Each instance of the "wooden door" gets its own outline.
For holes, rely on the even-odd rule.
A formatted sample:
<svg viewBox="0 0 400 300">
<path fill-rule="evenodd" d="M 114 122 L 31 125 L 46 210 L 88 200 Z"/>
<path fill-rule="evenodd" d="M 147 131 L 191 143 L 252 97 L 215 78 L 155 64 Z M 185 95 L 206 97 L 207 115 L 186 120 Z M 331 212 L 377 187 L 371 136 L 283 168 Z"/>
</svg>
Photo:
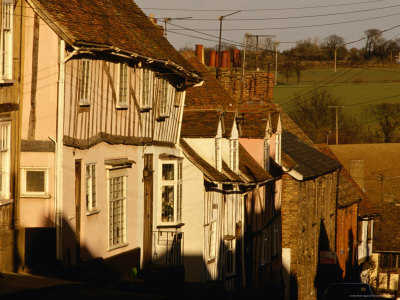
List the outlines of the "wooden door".
<svg viewBox="0 0 400 300">
<path fill-rule="evenodd" d="M 76 263 L 80 262 L 81 259 L 80 254 L 80 242 L 81 220 L 81 174 L 82 164 L 81 160 L 76 160 L 75 163 L 75 230 L 76 252 Z"/>
<path fill-rule="evenodd" d="M 145 154 L 144 159 L 143 180 L 144 178 L 144 222 L 143 245 L 143 267 L 147 266 L 151 263 L 152 257 L 152 239 L 153 205 L 153 154 Z"/>
</svg>

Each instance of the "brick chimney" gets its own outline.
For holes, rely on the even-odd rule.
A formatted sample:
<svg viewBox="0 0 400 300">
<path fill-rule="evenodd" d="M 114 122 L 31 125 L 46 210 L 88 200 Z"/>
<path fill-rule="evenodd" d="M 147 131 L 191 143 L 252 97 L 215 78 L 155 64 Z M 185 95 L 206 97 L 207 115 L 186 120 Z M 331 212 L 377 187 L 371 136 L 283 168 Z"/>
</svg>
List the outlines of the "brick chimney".
<svg viewBox="0 0 400 300">
<path fill-rule="evenodd" d="M 210 59 L 209 66 L 212 67 L 216 67 L 217 65 L 217 55 L 216 51 L 210 51 Z"/>
<path fill-rule="evenodd" d="M 351 176 L 354 180 L 360 187 L 364 192 L 365 188 L 365 177 L 364 164 L 364 160 L 350 160 L 349 163 L 349 171 Z"/>
<path fill-rule="evenodd" d="M 195 45 L 196 49 L 196 56 L 204 65 L 204 46 L 201 44 L 197 44 Z"/>
</svg>

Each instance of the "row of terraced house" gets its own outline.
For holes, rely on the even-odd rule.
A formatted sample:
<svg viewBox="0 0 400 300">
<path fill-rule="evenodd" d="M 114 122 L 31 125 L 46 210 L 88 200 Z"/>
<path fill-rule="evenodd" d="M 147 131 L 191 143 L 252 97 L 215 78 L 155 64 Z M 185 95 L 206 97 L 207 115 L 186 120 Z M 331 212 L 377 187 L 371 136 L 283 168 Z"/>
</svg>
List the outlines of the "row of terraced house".
<svg viewBox="0 0 400 300">
<path fill-rule="evenodd" d="M 172 270 L 181 275 L 168 280 L 199 283 L 218 282 L 227 290 L 248 289 L 271 291 L 285 299 L 316 299 L 330 282 L 357 279 L 359 263 L 372 255 L 373 220 L 378 215 L 363 191 L 326 145 L 315 145 L 272 100 L 273 74 L 249 71 L 244 77 L 233 68 L 222 70 L 219 80 L 215 78 L 215 70 L 204 65 L 202 48 L 196 53 L 178 53 L 163 36 L 163 31 L 140 10 L 132 0 L 87 0 L 1 0 L 0 81 L 0 270 L 44 272 L 59 263 L 60 268 L 69 268 L 100 258 L 124 279 L 133 276 L 132 269 L 147 270 L 156 268 Z"/>
</svg>

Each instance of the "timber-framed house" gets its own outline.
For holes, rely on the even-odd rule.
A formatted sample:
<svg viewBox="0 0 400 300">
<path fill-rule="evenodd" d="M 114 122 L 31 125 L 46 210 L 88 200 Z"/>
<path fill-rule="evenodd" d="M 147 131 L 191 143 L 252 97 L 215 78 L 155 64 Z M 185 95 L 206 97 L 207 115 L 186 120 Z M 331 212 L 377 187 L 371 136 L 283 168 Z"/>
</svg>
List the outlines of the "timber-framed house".
<svg viewBox="0 0 400 300">
<path fill-rule="evenodd" d="M 22 75 L 25 82 L 23 93 L 22 144 L 25 148 L 21 154 L 21 222 L 25 228 L 26 242 L 30 227 L 42 228 L 41 234 L 47 236 L 51 247 L 47 259 L 53 256 L 67 267 L 98 256 L 111 261 L 118 256 L 118 272 L 130 272 L 133 267 L 144 267 L 156 259 L 153 241 L 160 227 L 174 228 L 177 233 L 182 225 L 181 194 L 182 174 L 181 163 L 183 156 L 178 147 L 186 87 L 202 83 L 201 79 L 163 36 L 162 30 L 147 18 L 133 1 L 123 0 L 78 1 L 50 0 L 24 0 L 17 3 L 24 8 L 25 19 L 21 26 L 24 38 L 24 71 Z M 46 259 L 32 251 L 28 258 L 38 261 Z M 36 261 L 25 261 L 26 266 L 33 268 Z M 25 252 L 31 251 L 25 242 L 22 246 Z"/>
</svg>

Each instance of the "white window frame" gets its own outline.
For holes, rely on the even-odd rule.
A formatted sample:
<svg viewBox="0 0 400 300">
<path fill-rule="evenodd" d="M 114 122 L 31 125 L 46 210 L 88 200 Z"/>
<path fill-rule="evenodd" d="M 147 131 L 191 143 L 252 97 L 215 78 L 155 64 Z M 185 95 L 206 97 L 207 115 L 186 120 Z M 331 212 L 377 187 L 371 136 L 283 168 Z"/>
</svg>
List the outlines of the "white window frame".
<svg viewBox="0 0 400 300">
<path fill-rule="evenodd" d="M 159 216 L 161 223 L 172 224 L 176 224 L 182 221 L 182 163 L 182 159 L 173 159 L 169 160 L 161 160 L 160 173 L 160 209 Z M 163 216 L 164 208 L 167 204 L 163 198 L 163 187 L 167 187 L 165 186 L 173 187 L 173 191 L 174 195 L 172 206 L 173 214 L 168 216 Z M 173 179 L 167 180 L 162 178 L 163 174 L 163 165 L 173 165 Z"/>
<path fill-rule="evenodd" d="M 79 105 L 82 106 L 90 106 L 89 96 L 90 88 L 90 82 L 91 80 L 90 76 L 91 64 L 91 60 L 84 58 L 79 61 L 80 66 L 79 77 Z"/>
<path fill-rule="evenodd" d="M 21 197 L 25 197 L 44 198 L 48 198 L 50 197 L 49 190 L 49 167 L 21 167 Z M 27 191 L 27 172 L 30 171 L 44 172 L 44 191 L 41 192 L 37 192 Z"/>
<path fill-rule="evenodd" d="M 108 209 L 108 244 L 109 250 L 111 250 L 126 246 L 128 245 L 127 240 L 127 200 L 127 185 L 128 173 L 126 168 L 118 168 L 112 169 L 112 168 L 107 170 L 107 196 L 109 208 Z M 120 225 L 121 229 L 121 233 L 114 237 L 114 233 L 115 229 L 114 224 L 113 212 L 117 204 L 122 205 L 122 209 L 121 214 L 122 216 L 117 225 Z M 112 193 L 111 184 L 117 179 L 122 180 L 122 196 L 114 200 L 111 191 Z M 117 233 L 119 233 L 118 226 L 117 228 Z"/>
<path fill-rule="evenodd" d="M 11 158 L 10 154 L 11 142 L 11 122 L 7 121 L 2 121 L 0 124 L 0 158 L 1 162 L 0 169 L 1 174 L 0 181 L 1 179 L 0 201 L 10 199 L 10 178 Z"/>
<path fill-rule="evenodd" d="M 238 139 L 234 138 L 235 139 L 230 139 L 230 167 L 234 172 L 238 172 L 239 168 L 239 154 L 238 147 L 239 142 Z"/>
<path fill-rule="evenodd" d="M 127 63 L 119 63 L 118 66 L 118 70 L 117 99 L 117 103 L 116 108 L 119 109 L 125 109 L 129 108 L 129 97 L 130 75 L 130 69 Z"/>
<path fill-rule="evenodd" d="M 90 215 L 99 212 L 97 208 L 97 175 L 98 177 L 97 164 L 95 163 L 89 163 L 85 165 L 85 191 L 86 203 L 87 215 Z M 88 173 L 88 169 L 89 167 L 89 171 Z M 93 175 L 93 171 L 94 169 L 94 173 Z"/>
<path fill-rule="evenodd" d="M 165 118 L 169 117 L 170 109 L 170 102 L 172 87 L 169 83 L 167 79 L 163 78 L 160 78 L 159 81 L 158 97 L 159 113 L 159 117 L 161 118 Z"/>
<path fill-rule="evenodd" d="M 150 110 L 152 106 L 153 91 L 154 85 L 154 74 L 150 69 L 142 68 L 141 70 L 141 74 L 140 105 L 140 109 L 143 110 Z"/>
<path fill-rule="evenodd" d="M 214 219 L 210 221 L 209 226 L 209 240 L 208 259 L 209 261 L 214 259 L 216 258 L 217 238 L 217 219 Z"/>
<path fill-rule="evenodd" d="M 1 20 L 1 24 L 0 51 L 1 52 L 0 59 L 0 79 L 2 82 L 12 80 L 13 56 L 13 17 L 14 13 L 13 0 L 2 0 L 1 15 L 2 15 Z"/>
</svg>

